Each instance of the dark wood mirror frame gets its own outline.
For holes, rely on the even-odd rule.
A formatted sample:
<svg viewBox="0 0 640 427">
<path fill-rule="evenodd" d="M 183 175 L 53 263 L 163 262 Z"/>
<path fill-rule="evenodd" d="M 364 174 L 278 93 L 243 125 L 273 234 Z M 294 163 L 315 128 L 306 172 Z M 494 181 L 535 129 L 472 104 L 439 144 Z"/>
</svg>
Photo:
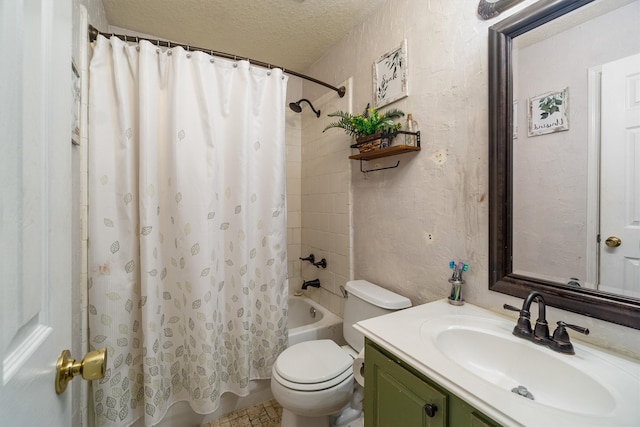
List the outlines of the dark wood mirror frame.
<svg viewBox="0 0 640 427">
<path fill-rule="evenodd" d="M 574 288 L 561 284 L 513 274 L 512 269 L 512 174 L 513 170 L 512 155 L 512 44 L 513 38 L 544 24 L 589 3 L 594 0 L 542 0 L 489 28 L 489 290 L 525 298 L 531 290 L 541 291 L 547 304 L 562 309 L 640 330 L 640 303 L 638 299 L 582 288 Z"/>
</svg>

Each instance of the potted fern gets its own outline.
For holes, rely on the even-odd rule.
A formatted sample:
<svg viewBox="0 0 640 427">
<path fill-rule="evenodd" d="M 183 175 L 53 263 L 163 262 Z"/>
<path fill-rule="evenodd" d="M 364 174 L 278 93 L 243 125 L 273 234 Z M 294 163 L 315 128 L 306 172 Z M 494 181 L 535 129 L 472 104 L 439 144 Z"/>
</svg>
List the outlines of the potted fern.
<svg viewBox="0 0 640 427">
<path fill-rule="evenodd" d="M 402 124 L 394 122 L 394 119 L 404 116 L 404 112 L 397 109 L 392 109 L 382 113 L 368 105 L 361 115 L 355 115 L 341 111 L 328 114 L 329 117 L 338 117 L 341 119 L 330 124 L 322 131 L 324 132 L 332 128 L 341 128 L 350 136 L 356 137 L 356 143 L 353 147 L 359 149 L 361 153 L 381 148 L 388 146 L 396 131 L 400 130 Z"/>
</svg>

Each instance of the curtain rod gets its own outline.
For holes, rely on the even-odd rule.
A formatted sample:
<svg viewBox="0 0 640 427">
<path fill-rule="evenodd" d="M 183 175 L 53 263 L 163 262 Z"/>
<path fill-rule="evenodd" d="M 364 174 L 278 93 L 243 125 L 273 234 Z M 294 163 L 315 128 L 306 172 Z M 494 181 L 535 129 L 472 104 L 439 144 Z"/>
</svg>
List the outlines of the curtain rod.
<svg viewBox="0 0 640 427">
<path fill-rule="evenodd" d="M 94 42 L 99 34 L 108 37 L 116 37 L 126 42 L 134 42 L 138 43 L 141 40 L 145 40 L 155 45 L 171 48 L 177 46 L 183 47 L 186 51 L 200 51 L 208 53 L 212 56 L 216 56 L 236 60 L 245 60 L 252 64 L 266 68 L 280 68 L 284 72 L 289 74 L 312 82 L 326 87 L 337 92 L 341 98 L 345 95 L 346 89 L 344 86 L 336 87 L 312 77 L 278 66 L 249 58 L 204 48 L 154 39 L 141 38 L 137 36 L 130 36 L 119 34 L 101 32 L 93 26 L 89 24 L 88 29 L 90 42 Z"/>
</svg>

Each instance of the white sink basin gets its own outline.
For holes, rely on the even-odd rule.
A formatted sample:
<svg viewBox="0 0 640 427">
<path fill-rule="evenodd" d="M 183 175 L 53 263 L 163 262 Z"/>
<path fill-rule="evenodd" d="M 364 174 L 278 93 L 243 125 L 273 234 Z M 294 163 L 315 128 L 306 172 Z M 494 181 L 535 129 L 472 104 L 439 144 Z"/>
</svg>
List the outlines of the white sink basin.
<svg viewBox="0 0 640 427">
<path fill-rule="evenodd" d="M 478 317 L 458 316 L 425 323 L 421 329 L 422 339 L 435 340 L 435 347 L 451 360 L 471 373 L 496 386 L 510 391 L 518 387 L 525 387 L 532 396 L 534 402 L 567 411 L 589 415 L 598 415 L 607 414 L 615 408 L 615 400 L 609 391 L 588 373 L 576 368 L 572 364 L 573 356 L 553 353 L 550 349 L 529 342 L 514 336 L 498 322 Z"/>
</svg>

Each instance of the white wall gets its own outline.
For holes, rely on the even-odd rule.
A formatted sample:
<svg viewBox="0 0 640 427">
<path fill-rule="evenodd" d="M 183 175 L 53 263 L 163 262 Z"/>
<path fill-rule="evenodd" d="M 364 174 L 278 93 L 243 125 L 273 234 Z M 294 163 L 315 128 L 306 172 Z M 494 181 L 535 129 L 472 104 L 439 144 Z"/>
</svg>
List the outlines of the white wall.
<svg viewBox="0 0 640 427">
<path fill-rule="evenodd" d="M 400 159 L 399 168 L 362 176 L 355 161 L 351 166 L 351 185 L 353 209 L 353 269 L 355 278 L 363 278 L 409 297 L 415 305 L 442 298 L 448 294 L 449 260 L 464 261 L 470 264 L 462 296 L 469 302 L 503 313 L 502 303 L 521 305 L 521 300 L 488 290 L 488 98 L 487 30 L 489 26 L 533 2 L 528 0 L 493 20 L 483 21 L 476 16 L 477 2 L 436 0 L 390 0 L 354 29 L 322 58 L 305 72 L 326 82 L 339 82 L 353 78 L 353 110 L 360 111 L 372 98 L 372 64 L 376 58 L 395 47 L 406 37 L 408 43 L 409 97 L 391 105 L 414 115 L 422 133 L 422 151 L 417 154 L 406 154 L 383 161 L 386 166 Z M 554 309 L 547 309 L 549 321 L 563 320 L 591 328 L 589 340 L 640 358 L 640 331 Z M 327 91 L 315 85 L 304 83 L 304 96 L 314 100 Z M 303 127 L 303 146 L 318 136 L 317 130 Z M 431 232 L 433 240 L 425 238 Z M 331 135 L 340 138 L 337 131 Z"/>
</svg>

